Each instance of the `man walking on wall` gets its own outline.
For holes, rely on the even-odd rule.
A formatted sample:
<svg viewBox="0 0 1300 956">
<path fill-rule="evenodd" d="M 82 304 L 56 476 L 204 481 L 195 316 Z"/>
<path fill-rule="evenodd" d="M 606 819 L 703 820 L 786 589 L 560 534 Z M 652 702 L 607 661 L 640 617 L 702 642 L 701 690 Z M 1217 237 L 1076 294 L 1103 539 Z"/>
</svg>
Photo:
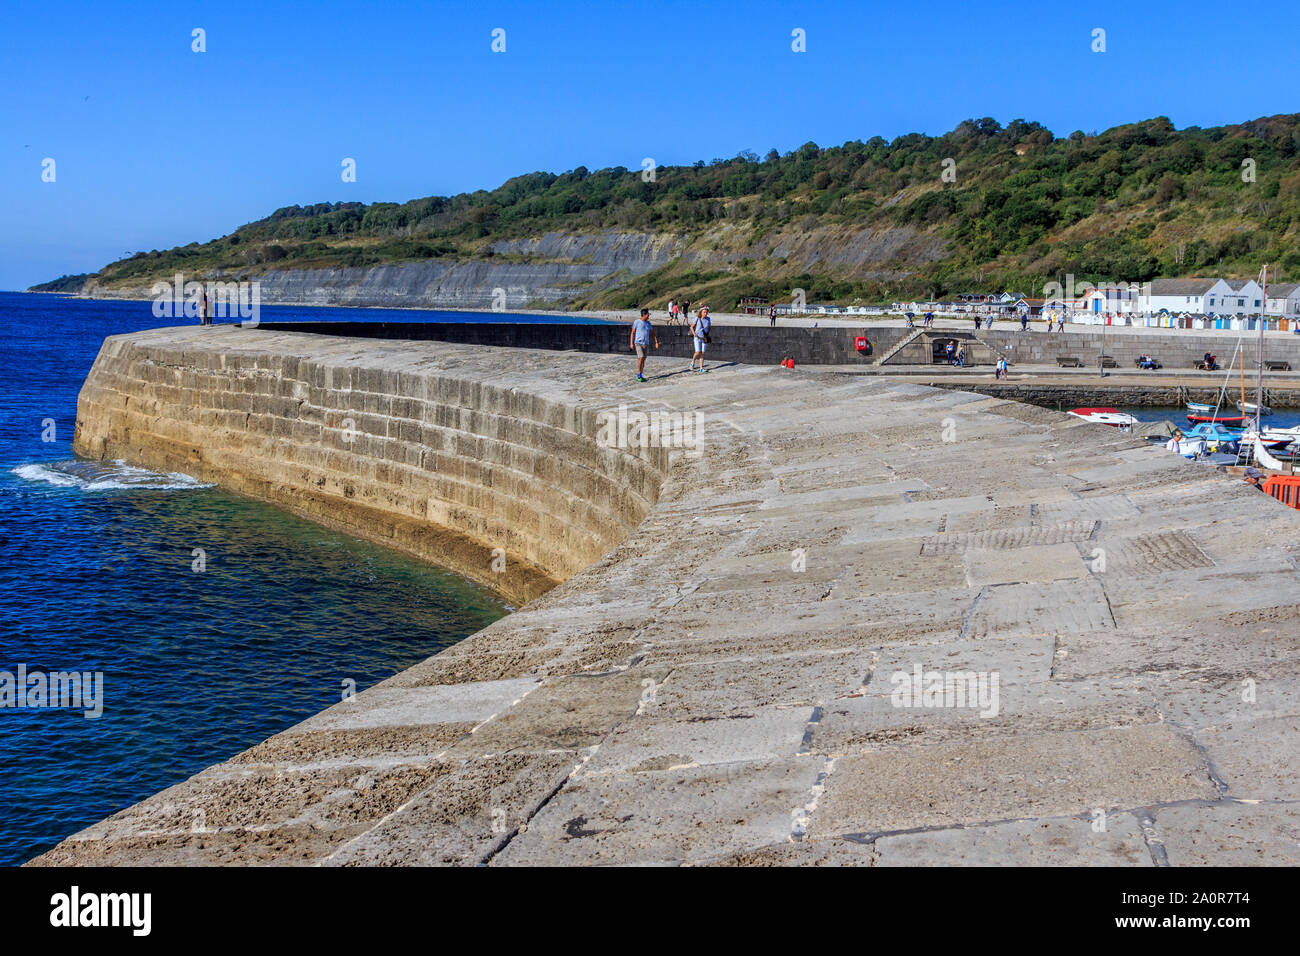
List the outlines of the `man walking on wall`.
<svg viewBox="0 0 1300 956">
<path fill-rule="evenodd" d="M 645 378 L 643 373 L 648 349 L 652 340 L 655 349 L 659 348 L 657 335 L 650 321 L 650 309 L 642 308 L 640 312 L 640 316 L 633 324 L 630 335 L 629 348 L 635 351 L 638 357 L 637 370 L 637 382 L 644 382 Z"/>
</svg>

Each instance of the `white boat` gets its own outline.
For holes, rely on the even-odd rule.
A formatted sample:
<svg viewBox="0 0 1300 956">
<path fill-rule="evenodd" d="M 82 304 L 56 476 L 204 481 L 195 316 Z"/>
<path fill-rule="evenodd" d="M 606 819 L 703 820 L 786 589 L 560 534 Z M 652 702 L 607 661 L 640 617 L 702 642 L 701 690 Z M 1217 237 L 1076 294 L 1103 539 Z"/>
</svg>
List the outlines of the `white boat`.
<svg viewBox="0 0 1300 956">
<path fill-rule="evenodd" d="M 1265 405 L 1261 406 L 1251 402 L 1239 401 L 1235 403 L 1239 410 L 1248 415 L 1253 415 L 1258 414 L 1264 416 L 1272 415 L 1271 407 Z"/>
<path fill-rule="evenodd" d="M 1271 445 L 1279 443 L 1289 444 L 1300 440 L 1300 426 L 1292 427 L 1262 427 L 1258 435 L 1267 443 Z M 1243 440 L 1253 440 L 1256 435 L 1253 425 L 1244 430 L 1241 436 Z"/>
<path fill-rule="evenodd" d="M 1253 458 L 1257 465 L 1270 470 L 1282 472 L 1286 471 L 1286 463 L 1272 456 L 1262 443 L 1253 440 L 1251 447 Z"/>
<path fill-rule="evenodd" d="M 1128 429 L 1140 421 L 1133 416 L 1110 407 L 1083 407 L 1069 411 L 1068 414 L 1091 422 L 1124 429 Z"/>
</svg>

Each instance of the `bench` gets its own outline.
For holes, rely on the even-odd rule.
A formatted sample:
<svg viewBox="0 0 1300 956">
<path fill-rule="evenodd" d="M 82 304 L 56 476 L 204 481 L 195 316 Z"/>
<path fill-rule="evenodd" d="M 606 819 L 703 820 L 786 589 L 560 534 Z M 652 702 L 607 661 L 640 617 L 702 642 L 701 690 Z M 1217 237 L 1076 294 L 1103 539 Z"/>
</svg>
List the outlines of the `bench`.
<svg viewBox="0 0 1300 956">
<path fill-rule="evenodd" d="M 1056 361 L 1059 367 L 1070 367 L 1079 368 L 1084 367 L 1083 361 L 1077 357 L 1069 356 L 1057 356 Z"/>
<path fill-rule="evenodd" d="M 1102 368 L 1118 368 L 1118 364 L 1112 356 L 1106 355 L 1101 355 L 1099 361 Z"/>
<path fill-rule="evenodd" d="M 1268 371 L 1290 371 L 1291 369 L 1290 363 L 1286 361 L 1266 361 L 1265 366 Z"/>
</svg>

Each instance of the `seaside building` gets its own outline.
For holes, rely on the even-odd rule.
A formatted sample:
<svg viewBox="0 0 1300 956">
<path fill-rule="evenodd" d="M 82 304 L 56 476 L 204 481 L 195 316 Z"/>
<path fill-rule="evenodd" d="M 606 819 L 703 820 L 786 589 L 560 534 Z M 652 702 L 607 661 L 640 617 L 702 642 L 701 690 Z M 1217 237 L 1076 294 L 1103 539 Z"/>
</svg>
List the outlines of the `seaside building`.
<svg viewBox="0 0 1300 956">
<path fill-rule="evenodd" d="M 1209 298 L 1208 306 L 1204 311 L 1209 313 L 1241 315 L 1258 314 L 1263 304 L 1262 300 L 1263 290 L 1255 280 L 1221 280 L 1228 288 L 1227 292 L 1216 295 L 1213 291 Z"/>
<path fill-rule="evenodd" d="M 1138 298 L 1137 311 L 1152 314 L 1161 312 L 1202 314 L 1217 310 L 1210 306 L 1210 300 L 1224 299 L 1234 291 L 1223 279 L 1203 278 L 1181 278 L 1177 279 L 1154 279 L 1144 287 Z"/>
<path fill-rule="evenodd" d="M 1267 299 L 1265 309 L 1266 315 L 1290 318 L 1300 317 L 1300 283 L 1283 283 L 1281 284 L 1270 284 L 1267 291 Z"/>
<path fill-rule="evenodd" d="M 1118 314 L 1137 312 L 1140 308 L 1139 300 L 1141 288 L 1136 284 L 1097 287 L 1087 292 L 1080 301 L 1080 308 L 1085 312 Z"/>
</svg>

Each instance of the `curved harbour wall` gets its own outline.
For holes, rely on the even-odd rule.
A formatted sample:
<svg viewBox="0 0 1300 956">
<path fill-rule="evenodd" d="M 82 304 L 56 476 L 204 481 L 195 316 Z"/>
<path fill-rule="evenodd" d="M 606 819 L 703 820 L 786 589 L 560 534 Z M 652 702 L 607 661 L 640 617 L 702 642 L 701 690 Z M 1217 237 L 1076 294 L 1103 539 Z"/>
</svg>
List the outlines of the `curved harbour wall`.
<svg viewBox="0 0 1300 956">
<path fill-rule="evenodd" d="M 199 472 L 318 517 L 383 536 L 388 523 L 441 521 L 480 550 L 507 535 L 534 570 L 518 587 L 566 581 L 445 651 L 63 841 L 36 864 L 565 864 L 588 863 L 1095 864 L 1300 863 L 1293 835 L 1300 823 L 1300 514 L 1225 475 L 1128 436 L 1044 408 L 870 376 L 725 364 L 691 375 L 681 360 L 650 359 L 646 384 L 633 384 L 629 357 L 420 342 L 390 342 L 253 330 L 185 328 L 109 340 L 81 398 L 78 449 Z M 699 454 L 603 447 L 593 414 L 620 407 L 705 416 Z M 344 412 L 366 433 L 365 451 L 338 442 Z M 425 475 L 416 453 L 427 441 L 445 470 Z"/>
<path fill-rule="evenodd" d="M 487 585 L 521 604 L 600 558 L 626 536 L 655 502 L 668 461 L 663 449 L 619 449 L 598 444 L 598 409 L 509 386 L 508 374 L 498 383 L 459 378 L 453 369 L 404 360 L 401 346 L 361 348 L 344 340 L 309 359 L 293 347 L 307 339 L 263 333 L 236 343 L 231 326 L 200 331 L 146 333 L 108 338 L 79 396 L 75 451 L 91 458 L 119 458 L 161 469 L 178 470 L 276 504 L 334 527 L 401 548 Z"/>
</svg>

